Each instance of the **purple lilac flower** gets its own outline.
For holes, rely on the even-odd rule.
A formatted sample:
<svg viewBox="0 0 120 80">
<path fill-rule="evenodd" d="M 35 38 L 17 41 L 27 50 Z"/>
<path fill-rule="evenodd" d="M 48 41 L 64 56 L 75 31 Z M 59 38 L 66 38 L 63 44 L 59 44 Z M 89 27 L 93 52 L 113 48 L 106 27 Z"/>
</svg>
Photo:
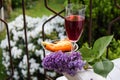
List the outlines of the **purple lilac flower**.
<svg viewBox="0 0 120 80">
<path fill-rule="evenodd" d="M 73 76 L 76 74 L 78 69 L 81 70 L 85 63 L 84 62 L 82 59 L 82 58 L 79 52 L 76 52 L 74 51 L 70 53 L 65 53 L 61 51 L 57 51 L 59 52 L 53 52 L 45 57 L 43 60 L 42 64 L 44 68 L 49 70 L 53 70 L 59 73 L 67 73 Z"/>
</svg>

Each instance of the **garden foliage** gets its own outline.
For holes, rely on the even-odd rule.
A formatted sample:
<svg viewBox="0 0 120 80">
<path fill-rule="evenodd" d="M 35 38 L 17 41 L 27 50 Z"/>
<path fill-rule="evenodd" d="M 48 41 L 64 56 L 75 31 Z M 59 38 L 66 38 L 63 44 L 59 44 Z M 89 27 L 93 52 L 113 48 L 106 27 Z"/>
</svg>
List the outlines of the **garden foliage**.
<svg viewBox="0 0 120 80">
<path fill-rule="evenodd" d="M 32 80 L 36 80 L 41 77 L 38 76 L 42 76 L 44 74 L 44 70 L 41 64 L 41 60 L 43 59 L 43 53 L 42 49 L 43 49 L 41 45 L 42 37 L 42 25 L 47 19 L 51 17 L 52 16 L 46 17 L 48 16 L 44 16 L 41 18 L 34 18 L 27 16 L 26 15 L 27 29 L 28 49 L 29 53 L 30 61 L 29 59 L 30 65 L 30 73 L 32 77 Z M 27 78 L 27 59 L 25 47 L 25 40 L 23 26 L 23 17 L 24 16 L 20 15 L 13 21 L 8 24 L 9 25 L 10 39 L 11 37 L 10 43 L 11 41 L 11 48 L 12 58 L 14 66 L 14 79 L 17 80 L 23 80 Z M 63 25 L 63 19 L 59 17 L 56 17 L 56 18 L 52 20 L 48 23 L 45 26 L 45 35 L 46 41 L 50 41 L 52 39 L 61 39 L 65 38 L 65 36 L 64 32 L 65 32 Z M 8 50 L 8 45 L 7 34 L 5 39 L 1 41 L 1 46 L 3 55 L 2 62 L 6 69 L 7 75 L 10 75 L 10 58 Z M 55 77 L 56 75 L 56 73 L 55 72 L 51 73 L 52 72 L 48 72 L 46 73 L 52 77 Z M 44 78 L 42 79 L 44 80 Z"/>
</svg>

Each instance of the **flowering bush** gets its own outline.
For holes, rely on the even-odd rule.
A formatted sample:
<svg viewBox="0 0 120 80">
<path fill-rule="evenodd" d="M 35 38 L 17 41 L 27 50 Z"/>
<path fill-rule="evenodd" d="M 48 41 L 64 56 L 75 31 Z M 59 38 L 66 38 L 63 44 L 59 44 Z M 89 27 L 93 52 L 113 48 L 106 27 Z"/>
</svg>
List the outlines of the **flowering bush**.
<svg viewBox="0 0 120 80">
<path fill-rule="evenodd" d="M 49 70 L 53 70 L 59 73 L 67 73 L 73 76 L 77 73 L 77 71 L 82 69 L 85 63 L 84 62 L 82 59 L 82 58 L 79 52 L 75 52 L 73 51 L 70 53 L 65 53 L 61 51 L 57 51 L 59 52 L 53 52 L 45 57 L 43 60 L 42 65 L 43 63 L 43 67 Z"/>
<path fill-rule="evenodd" d="M 40 75 L 44 74 L 42 64 L 41 66 L 41 61 L 43 58 L 43 53 L 41 45 L 42 37 L 42 25 L 47 19 L 51 17 L 52 16 L 44 16 L 41 18 L 33 18 L 29 16 L 26 16 L 27 27 L 27 31 L 28 47 L 29 54 L 30 60 L 29 59 L 30 65 L 30 73 L 32 77 L 32 80 L 36 80 L 38 79 L 37 74 Z M 27 58 L 25 50 L 25 40 L 24 36 L 23 21 L 23 17 L 24 16 L 20 15 L 13 21 L 8 24 L 9 28 L 10 35 L 11 41 L 10 39 L 11 47 L 12 56 L 14 67 L 14 79 L 17 80 L 19 79 L 20 80 L 26 79 L 27 75 Z M 58 17 L 56 17 L 45 25 L 45 27 L 46 41 L 50 41 L 52 39 L 56 39 L 54 38 L 61 39 L 67 36 L 63 35 L 65 34 L 65 31 L 63 26 L 64 20 L 62 18 Z M 6 69 L 7 74 L 10 75 L 10 59 L 8 49 L 8 47 L 7 34 L 5 39 L 1 41 L 1 45 L 0 45 L 2 49 L 3 55 L 2 62 Z M 52 77 L 53 77 L 57 74 L 54 72 L 48 72 L 46 73 Z M 55 35 L 56 34 L 58 35 Z"/>
</svg>

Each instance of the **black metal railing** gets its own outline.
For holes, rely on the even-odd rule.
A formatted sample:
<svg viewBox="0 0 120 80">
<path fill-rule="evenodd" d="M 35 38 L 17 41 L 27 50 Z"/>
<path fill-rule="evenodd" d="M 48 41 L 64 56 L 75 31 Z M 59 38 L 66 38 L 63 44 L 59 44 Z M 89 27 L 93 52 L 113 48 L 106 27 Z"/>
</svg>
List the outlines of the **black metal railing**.
<svg viewBox="0 0 120 80">
<path fill-rule="evenodd" d="M 8 80 L 13 79 L 14 70 L 13 63 L 12 59 L 11 50 L 10 38 L 9 29 L 8 25 L 6 21 L 0 18 L 0 21 L 4 23 L 6 28 L 8 41 L 9 54 L 10 58 L 10 62 L 11 74 L 7 79 Z M 0 10 L 3 6 L 3 0 L 0 0 Z"/>
<path fill-rule="evenodd" d="M 27 79 L 30 80 L 31 80 L 30 72 L 30 68 L 29 57 L 28 47 L 27 34 L 27 30 L 26 29 L 27 27 L 25 14 L 25 4 L 24 0 L 22 0 L 22 6 L 23 18 L 24 26 L 23 24 L 24 28 L 25 39 L 25 43 L 26 47 L 25 46 L 26 50 L 25 48 L 26 52 L 27 58 L 27 68 L 28 66 L 27 70 L 28 72 L 27 77 L 28 75 Z"/>
<path fill-rule="evenodd" d="M 3 5 L 3 1 L 1 0 L 0 3 L 0 9 L 1 9 Z"/>
<path fill-rule="evenodd" d="M 25 40 L 26 49 L 27 61 L 27 68 L 28 66 L 27 73 L 28 71 L 27 76 L 27 80 L 31 80 L 30 69 L 29 56 L 28 49 L 27 34 L 26 26 L 27 28 L 26 24 L 25 9 L 25 5 L 23 4 L 25 4 L 24 0 L 22 0 L 22 8 L 23 16 L 24 26 L 23 24 L 24 28 Z M 8 25 L 6 21 L 0 18 L 0 21 L 4 23 L 7 31 L 8 44 L 9 50 L 10 61 L 11 75 L 6 79 L 8 80 L 12 80 L 13 79 L 14 71 L 14 66 L 11 53 L 11 49 L 10 38 L 9 29 Z M 43 41 L 45 40 L 45 34 L 44 30 L 45 24 L 57 16 L 59 16 L 63 18 L 65 18 L 60 14 L 62 13 L 66 10 L 64 9 L 59 12 L 57 12 L 52 9 L 48 6 L 47 0 L 44 0 L 44 4 L 47 9 L 54 13 L 54 15 L 43 23 L 42 29 L 42 33 Z M 89 45 L 91 45 L 92 35 L 92 30 L 91 32 L 92 26 L 92 0 L 88 0 L 91 2 L 89 2 L 89 6 L 90 14 L 89 12 L 90 17 L 89 20 L 89 24 L 88 31 L 89 29 L 88 33 Z M 120 16 L 118 16 L 118 17 L 111 21 L 108 26 L 108 34 L 111 34 L 111 28 L 113 24 L 119 20 L 120 20 Z M 120 9 L 120 7 L 118 3 L 117 4 L 117 0 L 114 0 L 114 5 L 115 3 L 116 8 Z M 3 0 L 0 0 L 0 10 L 2 8 L 3 4 Z M 48 78 L 48 80 L 53 80 L 46 75 L 46 70 L 44 70 L 45 74 L 44 72 L 46 78 Z M 45 51 L 43 48 L 44 56 L 45 58 Z M 68 0 L 68 3 L 70 3 L 70 0 Z M 108 57 L 108 52 L 107 55 L 106 57 Z"/>
</svg>

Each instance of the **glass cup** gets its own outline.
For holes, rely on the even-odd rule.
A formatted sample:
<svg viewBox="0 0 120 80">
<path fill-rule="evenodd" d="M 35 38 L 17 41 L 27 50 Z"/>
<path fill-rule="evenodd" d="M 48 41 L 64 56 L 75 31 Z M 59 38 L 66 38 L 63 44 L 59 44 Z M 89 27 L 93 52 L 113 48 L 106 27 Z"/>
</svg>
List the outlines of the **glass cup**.
<svg viewBox="0 0 120 80">
<path fill-rule="evenodd" d="M 71 41 L 72 42 L 77 42 L 81 36 L 84 28 L 85 14 L 85 5 L 70 4 L 69 3 L 66 7 L 65 12 L 65 25 L 66 33 L 68 37 Z"/>
</svg>

